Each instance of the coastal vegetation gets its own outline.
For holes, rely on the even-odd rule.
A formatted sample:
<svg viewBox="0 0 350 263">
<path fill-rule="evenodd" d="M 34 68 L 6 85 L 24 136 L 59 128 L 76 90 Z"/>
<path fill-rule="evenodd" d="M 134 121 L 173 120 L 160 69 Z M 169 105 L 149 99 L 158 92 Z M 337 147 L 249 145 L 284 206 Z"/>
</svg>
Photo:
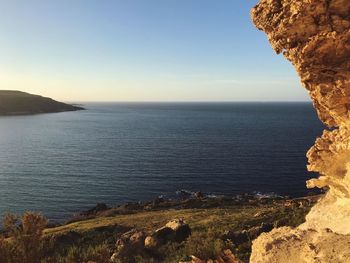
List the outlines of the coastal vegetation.
<svg viewBox="0 0 350 263">
<path fill-rule="evenodd" d="M 56 101 L 52 99 L 19 91 L 5 90 L 0 90 L 0 115 L 23 115 L 45 113 L 51 113 L 69 111 L 74 111 L 81 110 L 84 108 Z"/>
<path fill-rule="evenodd" d="M 229 198 L 209 198 L 203 197 L 174 201 L 158 199 L 151 202 L 141 203 L 131 203 L 112 208 L 92 209 L 87 212 L 81 213 L 65 224 L 53 226 L 47 226 L 48 222 L 42 215 L 30 212 L 25 213 L 21 218 L 11 215 L 6 215 L 3 224 L 4 229 L 0 241 L 0 263 L 17 263 L 21 262 L 34 263 L 78 263 L 95 262 L 99 263 L 116 262 L 124 263 L 139 262 L 171 262 L 190 261 L 192 255 L 202 259 L 215 259 L 225 250 L 230 249 L 242 262 L 248 262 L 251 250 L 251 241 L 258 235 L 279 226 L 296 226 L 303 222 L 305 215 L 318 197 L 312 197 L 296 199 L 278 198 L 259 198 L 252 196 L 244 196 L 235 199 Z M 138 250 L 133 246 L 128 247 L 123 240 L 127 233 L 145 233 L 145 236 L 152 236 L 168 222 L 179 217 L 190 229 L 190 235 L 181 240 L 169 240 L 155 247 L 142 247 Z M 119 253 L 122 247 L 124 253 Z M 110 261 L 113 254 L 114 260 Z"/>
</svg>

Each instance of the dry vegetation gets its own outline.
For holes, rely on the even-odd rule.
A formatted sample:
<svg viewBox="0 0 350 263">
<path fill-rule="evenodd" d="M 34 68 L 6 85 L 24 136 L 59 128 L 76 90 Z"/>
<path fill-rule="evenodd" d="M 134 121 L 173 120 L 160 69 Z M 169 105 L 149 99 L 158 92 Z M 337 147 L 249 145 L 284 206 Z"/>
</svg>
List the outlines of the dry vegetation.
<svg viewBox="0 0 350 263">
<path fill-rule="evenodd" d="M 242 205 L 234 204 L 227 204 L 204 208 L 197 207 L 177 209 L 169 208 L 163 210 L 130 212 L 125 214 L 116 214 L 112 212 L 89 219 L 71 223 L 51 228 L 46 228 L 47 221 L 42 215 L 29 212 L 18 218 L 12 215 L 7 215 L 4 220 L 4 232 L 0 239 L 0 263 L 81 263 L 91 261 L 100 263 L 109 262 L 111 256 L 115 250 L 115 242 L 120 235 L 132 229 L 142 230 L 149 233 L 162 226 L 171 219 L 182 218 L 188 223 L 192 230 L 192 235 L 185 241 L 181 243 L 169 243 L 154 251 L 150 251 L 146 253 L 130 255 L 119 262 L 177 262 L 188 259 L 191 254 L 203 259 L 215 258 L 223 249 L 230 248 L 242 261 L 247 261 L 250 255 L 251 239 L 238 245 L 233 241 L 224 237 L 228 231 L 240 231 L 261 225 L 262 222 L 271 224 L 275 226 L 288 225 L 295 226 L 302 222 L 306 213 L 309 209 L 309 205 L 300 207 L 297 203 L 291 205 L 285 200 L 270 200 L 265 202 L 259 201 Z M 197 204 L 208 202 L 204 200 Z"/>
</svg>

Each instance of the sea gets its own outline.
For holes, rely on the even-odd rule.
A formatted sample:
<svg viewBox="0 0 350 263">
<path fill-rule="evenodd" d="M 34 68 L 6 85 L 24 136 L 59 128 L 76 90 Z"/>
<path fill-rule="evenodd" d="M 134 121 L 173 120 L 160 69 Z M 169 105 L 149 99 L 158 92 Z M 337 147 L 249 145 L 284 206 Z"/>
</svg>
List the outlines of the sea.
<svg viewBox="0 0 350 263">
<path fill-rule="evenodd" d="M 307 172 L 305 155 L 324 128 L 311 104 L 307 102 L 255 103 L 201 103 L 86 103 L 84 111 L 24 116 L 0 117 L 0 216 L 8 212 L 20 214 L 28 210 L 41 212 L 53 222 L 61 222 L 69 218 L 75 213 L 92 207 L 98 203 L 105 203 L 110 206 L 116 206 L 128 202 L 135 202 L 154 199 L 160 196 L 167 198 L 176 198 L 179 193 L 200 191 L 209 196 L 234 196 L 245 193 L 288 196 L 295 197 L 307 195 L 311 192 L 305 188 L 305 181 L 317 175 Z"/>
</svg>

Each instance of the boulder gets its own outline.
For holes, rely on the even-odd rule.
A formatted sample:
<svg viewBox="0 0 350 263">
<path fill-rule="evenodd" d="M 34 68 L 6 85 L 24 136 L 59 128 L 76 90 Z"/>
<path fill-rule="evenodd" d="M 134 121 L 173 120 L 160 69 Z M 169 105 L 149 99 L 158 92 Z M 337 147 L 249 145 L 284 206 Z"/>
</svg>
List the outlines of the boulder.
<svg viewBox="0 0 350 263">
<path fill-rule="evenodd" d="M 151 235 L 147 237 L 146 236 L 145 242 L 144 244 L 146 248 L 150 249 L 154 249 L 159 247 L 167 243 L 168 242 L 181 242 L 185 240 L 190 236 L 191 232 L 190 226 L 181 219 L 170 220 L 164 227 L 158 229 Z"/>
<path fill-rule="evenodd" d="M 119 249 L 125 248 L 132 249 L 135 251 L 142 250 L 143 248 L 143 246 L 146 235 L 143 231 L 139 231 L 135 229 L 133 229 L 129 231 L 120 236 L 116 242 L 116 248 Z"/>
<path fill-rule="evenodd" d="M 116 252 L 112 255 L 111 260 L 113 262 L 119 262 L 120 258 L 125 257 L 123 256 L 133 255 L 141 253 L 144 249 L 144 243 L 146 235 L 143 231 L 140 231 L 136 229 L 133 229 L 123 234 L 117 239 L 116 244 Z"/>
<path fill-rule="evenodd" d="M 145 247 L 150 249 L 154 249 L 159 247 L 163 245 L 169 241 L 173 240 L 175 236 L 175 231 L 173 230 L 169 227 L 162 227 L 154 232 L 151 236 L 147 236 L 145 240 Z"/>
</svg>

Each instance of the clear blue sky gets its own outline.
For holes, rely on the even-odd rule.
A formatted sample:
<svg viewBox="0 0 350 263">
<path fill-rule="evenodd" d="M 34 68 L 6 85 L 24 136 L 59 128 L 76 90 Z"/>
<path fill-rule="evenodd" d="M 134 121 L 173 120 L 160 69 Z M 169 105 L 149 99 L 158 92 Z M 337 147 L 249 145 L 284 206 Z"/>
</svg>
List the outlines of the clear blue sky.
<svg viewBox="0 0 350 263">
<path fill-rule="evenodd" d="M 21 90 L 44 95 L 67 101 L 293 101 L 308 100 L 307 94 L 302 87 L 292 66 L 280 56 L 276 56 L 263 33 L 255 29 L 250 20 L 249 10 L 256 4 L 256 0 L 31 0 L 0 0 L 0 88 Z"/>
</svg>

